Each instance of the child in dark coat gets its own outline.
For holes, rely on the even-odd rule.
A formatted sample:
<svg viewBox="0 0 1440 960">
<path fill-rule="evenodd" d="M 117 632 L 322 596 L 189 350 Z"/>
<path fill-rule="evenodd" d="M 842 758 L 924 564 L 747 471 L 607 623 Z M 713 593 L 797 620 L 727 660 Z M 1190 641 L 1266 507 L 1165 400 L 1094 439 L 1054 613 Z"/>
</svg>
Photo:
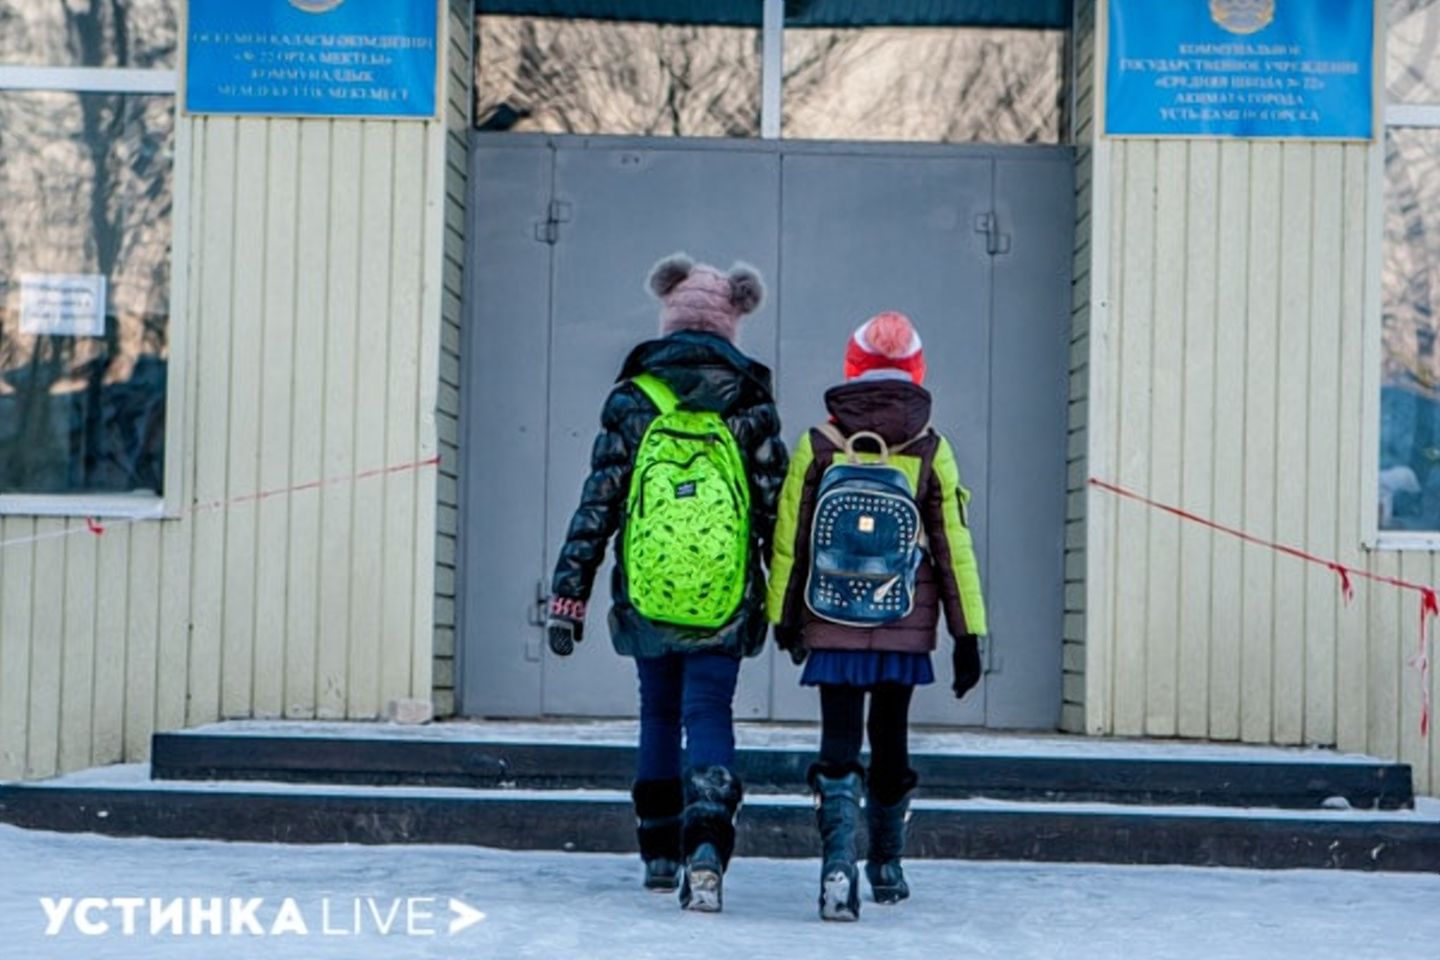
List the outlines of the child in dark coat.
<svg viewBox="0 0 1440 960">
<path fill-rule="evenodd" d="M 601 413 L 602 429 L 593 448 L 591 468 L 554 572 L 548 627 L 549 645 L 557 655 L 568 656 L 581 639 L 593 580 L 611 536 L 616 538 L 609 631 L 617 653 L 635 658 L 639 684 L 640 731 L 636 780 L 632 790 L 647 888 L 660 891 L 679 889 L 683 908 L 712 912 L 721 910 L 721 880 L 734 846 L 734 817 L 743 789 L 734 769 L 733 698 L 741 659 L 763 650 L 766 628 L 763 562 L 773 530 L 776 506 L 787 463 L 768 369 L 735 346 L 741 318 L 757 309 L 764 293 L 758 274 L 742 266 L 726 273 L 677 255 L 657 264 L 650 276 L 650 289 L 662 302 L 660 338 L 637 345 L 625 362 Z M 744 480 L 748 480 L 748 548 L 736 573 L 738 606 L 719 626 L 694 626 L 648 618 L 637 607 L 655 582 L 630 582 L 624 550 L 629 496 L 638 451 L 662 407 L 718 414 L 738 448 Z M 691 481 L 673 487 L 676 497 L 706 494 Z M 694 567 L 688 553 L 673 561 Z M 682 732 L 689 762 L 682 764 Z M 675 570 L 676 579 L 694 570 Z"/>
<path fill-rule="evenodd" d="M 901 866 L 904 825 L 917 777 L 908 762 L 908 714 L 914 687 L 935 682 L 930 654 L 935 648 L 941 608 L 953 640 L 954 694 L 961 698 L 981 680 L 978 636 L 986 634 L 985 608 L 966 513 L 967 497 L 950 443 L 930 429 L 931 395 L 921 384 L 926 370 L 921 340 L 907 316 L 889 311 L 872 318 L 855 331 L 846 350 L 845 381 L 824 395 L 832 422 L 801 437 L 785 481 L 775 535 L 768 606 L 778 644 L 806 666 L 800 683 L 819 687 L 823 722 L 819 759 L 809 770 L 809 782 L 819 797 L 818 820 L 824 846 L 820 908 L 822 919 L 858 920 L 859 898 L 854 843 L 862 791 L 869 835 L 866 873 L 877 903 L 894 903 L 909 895 Z M 889 462 L 905 470 L 921 517 L 926 547 L 915 576 L 913 608 L 901 618 L 870 627 L 849 626 L 819 617 L 806 602 L 807 583 L 811 574 L 810 535 L 821 481 L 826 469 L 846 455 L 841 439 L 862 450 L 874 449 L 871 439 L 847 439 L 864 431 L 880 436 L 888 447 L 902 449 Z M 872 764 L 867 773 L 858 760 L 868 726 Z"/>
</svg>

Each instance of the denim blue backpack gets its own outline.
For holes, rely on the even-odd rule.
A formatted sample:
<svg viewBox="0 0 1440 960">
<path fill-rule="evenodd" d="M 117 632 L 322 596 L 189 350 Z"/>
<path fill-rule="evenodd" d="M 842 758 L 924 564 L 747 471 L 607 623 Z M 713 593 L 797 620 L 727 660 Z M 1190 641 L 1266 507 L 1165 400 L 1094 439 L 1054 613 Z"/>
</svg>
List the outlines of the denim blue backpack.
<svg viewBox="0 0 1440 960">
<path fill-rule="evenodd" d="M 881 626 L 904 618 L 913 609 L 916 577 L 925 547 L 923 520 L 906 471 L 890 463 L 890 457 L 929 433 L 929 429 L 892 450 L 878 434 L 860 431 L 847 438 L 834 425 L 826 424 L 816 429 L 844 451 L 844 458 L 825 469 L 819 485 L 810 536 L 810 568 L 805 597 L 807 606 L 817 617 L 842 625 L 861 627 Z M 857 440 L 867 439 L 878 447 L 878 455 L 863 456 L 854 449 Z"/>
</svg>

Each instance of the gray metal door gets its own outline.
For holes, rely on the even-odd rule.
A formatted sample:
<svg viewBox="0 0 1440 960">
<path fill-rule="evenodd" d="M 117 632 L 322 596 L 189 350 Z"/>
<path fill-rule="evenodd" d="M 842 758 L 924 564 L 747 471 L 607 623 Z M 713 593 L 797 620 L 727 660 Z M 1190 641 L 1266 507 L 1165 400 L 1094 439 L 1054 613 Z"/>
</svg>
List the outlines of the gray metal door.
<svg viewBox="0 0 1440 960">
<path fill-rule="evenodd" d="M 964 481 L 981 500 L 986 491 L 986 445 L 989 405 L 988 337 L 991 294 L 991 258 L 982 239 L 973 232 L 974 219 L 991 211 L 992 164 L 989 160 L 905 155 L 818 155 L 788 155 L 784 161 L 782 310 L 780 399 L 787 435 L 796 435 L 805 425 L 822 422 L 824 390 L 841 379 L 843 354 L 849 335 L 861 321 L 883 310 L 898 310 L 912 316 L 921 334 L 930 371 L 925 382 L 935 396 L 933 423 L 953 440 Z M 936 658 L 944 683 L 918 691 L 912 715 L 917 721 L 977 725 L 984 723 L 984 686 L 958 705 L 949 693 L 949 657 Z M 818 696 L 814 688 L 799 688 L 791 670 L 777 670 L 773 698 L 778 719 L 808 719 L 818 714 Z M 971 514 L 983 583 L 990 582 L 985 570 L 987 524 L 983 508 Z"/>
<path fill-rule="evenodd" d="M 466 304 L 462 337 L 461 502 L 457 598 L 459 621 L 457 644 L 459 709 L 476 715 L 531 716 L 540 713 L 544 684 L 540 639 L 539 579 L 547 560 L 548 527 L 543 493 L 548 459 L 547 415 L 551 300 L 551 247 L 536 238 L 544 227 L 553 184 L 553 150 L 537 145 L 472 150 L 467 232 Z"/>
<path fill-rule="evenodd" d="M 775 367 L 787 442 L 822 415 L 822 391 L 839 379 L 846 337 L 860 321 L 883 308 L 910 312 L 925 338 L 938 425 L 951 438 L 976 504 L 971 516 L 991 613 L 993 674 L 961 705 L 949 695 L 948 640 L 936 662 L 942 682 L 919 693 L 914 714 L 918 722 L 1051 729 L 1059 715 L 1066 380 L 1072 192 L 1068 151 L 745 144 L 487 137 L 473 149 L 467 320 L 460 705 L 470 714 L 632 716 L 636 700 L 632 664 L 613 655 L 606 632 L 609 563 L 598 576 L 584 645 L 567 661 L 544 655 L 535 599 L 576 504 L 603 400 L 628 349 L 656 330 L 657 305 L 644 288 L 645 272 L 660 257 L 679 248 L 720 266 L 745 258 L 766 276 L 769 300 L 743 327 L 742 348 Z M 800 688 L 788 658 L 768 652 L 743 666 L 735 713 L 740 718 L 813 719 L 819 712 L 814 690 Z"/>
<path fill-rule="evenodd" d="M 778 228 L 778 157 L 772 153 L 737 150 L 649 149 L 581 145 L 557 152 L 554 196 L 564 205 L 554 249 L 548 468 L 545 496 L 550 535 L 546 543 L 548 571 L 576 506 L 599 423 L 599 412 L 627 353 L 635 344 L 658 334 L 658 305 L 644 285 L 650 268 L 677 249 L 723 268 L 736 259 L 748 260 L 767 278 L 776 276 Z M 613 654 L 606 624 L 612 559 L 607 561 L 596 581 L 585 642 L 570 659 L 545 659 L 543 713 L 627 717 L 637 710 L 633 662 Z M 774 363 L 776 316 L 773 299 L 744 322 L 741 347 L 764 362 Z M 768 711 L 768 684 L 753 662 L 743 672 L 735 704 L 736 717 L 763 717 Z"/>
</svg>

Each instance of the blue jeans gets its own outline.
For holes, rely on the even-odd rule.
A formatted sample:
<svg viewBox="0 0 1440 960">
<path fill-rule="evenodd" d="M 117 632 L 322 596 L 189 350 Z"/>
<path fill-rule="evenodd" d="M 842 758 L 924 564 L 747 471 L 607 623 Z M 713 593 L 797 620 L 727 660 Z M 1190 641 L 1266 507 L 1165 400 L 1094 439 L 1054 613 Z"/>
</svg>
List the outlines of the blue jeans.
<svg viewBox="0 0 1440 960">
<path fill-rule="evenodd" d="M 721 653 L 671 653 L 656 658 L 636 658 L 639 685 L 640 721 L 637 781 L 679 778 L 683 772 L 682 729 L 688 750 L 689 767 L 723 766 L 733 770 L 735 757 L 732 706 L 740 660 Z"/>
</svg>

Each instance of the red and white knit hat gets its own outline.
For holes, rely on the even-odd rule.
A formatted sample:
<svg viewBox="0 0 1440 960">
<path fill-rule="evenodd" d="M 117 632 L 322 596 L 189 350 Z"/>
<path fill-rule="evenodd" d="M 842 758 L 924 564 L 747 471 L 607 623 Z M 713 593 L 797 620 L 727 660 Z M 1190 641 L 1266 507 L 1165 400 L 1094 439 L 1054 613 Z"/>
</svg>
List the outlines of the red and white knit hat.
<svg viewBox="0 0 1440 960">
<path fill-rule="evenodd" d="M 858 328 L 848 342 L 845 358 L 845 379 L 852 380 L 872 371 L 889 369 L 904 372 L 918 385 L 923 381 L 926 369 L 921 339 L 909 318 L 902 313 L 887 311 L 873 317 Z"/>
</svg>

